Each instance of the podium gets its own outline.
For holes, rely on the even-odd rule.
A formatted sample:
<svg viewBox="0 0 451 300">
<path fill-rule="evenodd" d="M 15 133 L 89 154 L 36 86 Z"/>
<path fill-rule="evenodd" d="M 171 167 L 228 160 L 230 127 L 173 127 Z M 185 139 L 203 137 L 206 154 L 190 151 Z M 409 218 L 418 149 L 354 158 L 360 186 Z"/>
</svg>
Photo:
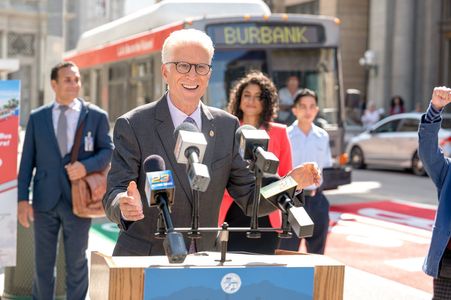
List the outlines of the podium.
<svg viewBox="0 0 451 300">
<path fill-rule="evenodd" d="M 182 294 L 184 299 L 191 299 L 189 293 L 198 295 L 192 299 L 249 299 L 249 294 L 255 299 L 274 299 L 273 295 L 277 295 L 276 299 L 303 299 L 328 300 L 343 299 L 344 277 L 345 265 L 326 256 L 300 253 L 287 251 L 279 251 L 277 255 L 257 255 L 228 253 L 226 262 L 220 263 L 220 252 L 204 252 L 188 255 L 183 264 L 169 264 L 167 256 L 125 257 L 111 257 L 98 252 L 91 252 L 91 266 L 89 294 L 92 300 L 105 299 L 134 299 L 180 299 Z M 160 294 L 174 288 L 172 296 Z"/>
</svg>

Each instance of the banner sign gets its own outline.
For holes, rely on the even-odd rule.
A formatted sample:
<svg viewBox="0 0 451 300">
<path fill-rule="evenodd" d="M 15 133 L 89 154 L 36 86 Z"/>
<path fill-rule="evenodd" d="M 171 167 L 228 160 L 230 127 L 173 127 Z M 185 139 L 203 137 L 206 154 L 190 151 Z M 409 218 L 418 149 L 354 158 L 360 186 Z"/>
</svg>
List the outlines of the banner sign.
<svg viewBox="0 0 451 300">
<path fill-rule="evenodd" d="M 145 270 L 144 287 L 144 300 L 157 300 L 182 299 L 186 300 L 203 299 L 233 299 L 237 300 L 262 299 L 306 300 L 313 299 L 314 267 L 259 266 L 257 267 L 228 267 L 206 268 L 149 268 Z"/>
<path fill-rule="evenodd" d="M 2 228 L 2 233 L 0 236 L 0 267 L 9 266 L 14 266 L 16 263 L 17 210 L 17 171 L 19 114 L 20 85 L 20 81 L 16 80 L 0 80 L 0 228 Z"/>
</svg>

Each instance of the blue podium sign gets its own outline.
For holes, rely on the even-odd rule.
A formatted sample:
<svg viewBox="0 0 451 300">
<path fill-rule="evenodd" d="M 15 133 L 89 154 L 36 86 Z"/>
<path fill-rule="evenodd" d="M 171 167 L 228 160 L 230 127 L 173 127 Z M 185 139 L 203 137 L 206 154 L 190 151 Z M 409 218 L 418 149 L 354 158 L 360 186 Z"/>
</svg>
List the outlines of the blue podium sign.
<svg viewBox="0 0 451 300">
<path fill-rule="evenodd" d="M 259 266 L 251 267 L 185 268 L 149 268 L 145 270 L 144 285 L 144 300 L 175 300 L 182 299 L 186 300 L 203 299 L 218 300 L 222 299 L 239 300 L 249 300 L 253 299 L 266 300 L 275 299 L 294 300 L 313 299 L 314 267 Z"/>
</svg>

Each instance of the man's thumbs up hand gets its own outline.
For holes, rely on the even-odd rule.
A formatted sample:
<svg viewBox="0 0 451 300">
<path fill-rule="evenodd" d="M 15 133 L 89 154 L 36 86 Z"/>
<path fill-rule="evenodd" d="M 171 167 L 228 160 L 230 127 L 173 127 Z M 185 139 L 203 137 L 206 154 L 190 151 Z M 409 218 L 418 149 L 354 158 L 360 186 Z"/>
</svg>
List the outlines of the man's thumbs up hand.
<svg viewBox="0 0 451 300">
<path fill-rule="evenodd" d="M 139 191 L 136 182 L 131 181 L 127 188 L 127 192 L 122 195 L 119 199 L 119 206 L 121 211 L 122 219 L 129 221 L 136 221 L 140 220 L 144 218 L 143 207 Z"/>
</svg>

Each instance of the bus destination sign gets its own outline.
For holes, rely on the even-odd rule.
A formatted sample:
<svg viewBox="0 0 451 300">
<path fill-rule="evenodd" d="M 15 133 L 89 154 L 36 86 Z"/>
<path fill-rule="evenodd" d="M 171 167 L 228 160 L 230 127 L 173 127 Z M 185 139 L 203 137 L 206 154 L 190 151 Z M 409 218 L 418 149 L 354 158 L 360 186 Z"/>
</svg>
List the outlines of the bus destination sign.
<svg viewBox="0 0 451 300">
<path fill-rule="evenodd" d="M 298 46 L 323 43 L 325 39 L 323 27 L 319 25 L 301 24 L 293 24 L 245 23 L 236 23 L 232 24 L 216 24 L 207 26 L 207 33 L 212 39 L 216 47 L 220 46 L 224 47 L 236 45 L 251 46 L 268 46 L 275 45 Z"/>
</svg>

